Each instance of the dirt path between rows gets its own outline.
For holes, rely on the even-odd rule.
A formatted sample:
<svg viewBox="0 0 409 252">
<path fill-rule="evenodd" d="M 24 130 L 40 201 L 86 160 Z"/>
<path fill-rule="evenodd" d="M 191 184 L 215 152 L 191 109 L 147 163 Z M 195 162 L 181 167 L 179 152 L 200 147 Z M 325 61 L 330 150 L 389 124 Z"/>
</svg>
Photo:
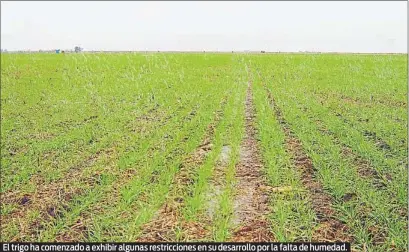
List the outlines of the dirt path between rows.
<svg viewBox="0 0 409 252">
<path fill-rule="evenodd" d="M 274 240 L 273 236 L 269 228 L 269 222 L 266 216 L 269 214 L 268 199 L 268 195 L 266 183 L 262 175 L 262 166 L 261 157 L 256 138 L 256 130 L 254 125 L 255 111 L 253 102 L 252 87 L 252 82 L 249 80 L 245 105 L 245 137 L 240 150 L 240 161 L 236 168 L 237 190 L 238 190 L 234 204 L 234 212 L 232 222 L 233 226 L 238 226 L 239 228 L 233 232 L 231 241 L 240 242 L 265 242 Z"/>
</svg>

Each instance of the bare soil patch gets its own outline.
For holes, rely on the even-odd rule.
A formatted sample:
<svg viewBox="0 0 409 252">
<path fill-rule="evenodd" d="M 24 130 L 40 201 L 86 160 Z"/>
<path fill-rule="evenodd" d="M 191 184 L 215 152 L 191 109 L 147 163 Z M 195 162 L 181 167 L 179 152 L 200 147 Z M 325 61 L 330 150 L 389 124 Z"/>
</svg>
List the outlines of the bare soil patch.
<svg viewBox="0 0 409 252">
<path fill-rule="evenodd" d="M 255 242 L 265 242 L 275 240 L 269 228 L 269 222 L 266 216 L 269 214 L 268 199 L 268 193 L 262 188 L 266 188 L 266 180 L 263 178 L 261 157 L 256 138 L 256 132 L 254 124 L 255 112 L 252 93 L 252 83 L 249 82 L 245 104 L 245 137 L 240 150 L 240 163 L 236 166 L 237 194 L 234 204 L 234 215 L 232 220 L 232 224 L 239 227 L 233 232 L 231 241 L 240 242 L 250 241 Z"/>
<path fill-rule="evenodd" d="M 220 155 L 218 161 L 215 166 L 213 174 L 210 182 L 211 184 L 210 189 L 207 193 L 207 208 L 206 212 L 210 220 L 214 220 L 219 201 L 218 202 L 218 197 L 222 194 L 225 183 L 226 174 L 225 169 L 229 162 L 231 153 L 231 147 L 226 145 L 222 147 Z"/>
</svg>

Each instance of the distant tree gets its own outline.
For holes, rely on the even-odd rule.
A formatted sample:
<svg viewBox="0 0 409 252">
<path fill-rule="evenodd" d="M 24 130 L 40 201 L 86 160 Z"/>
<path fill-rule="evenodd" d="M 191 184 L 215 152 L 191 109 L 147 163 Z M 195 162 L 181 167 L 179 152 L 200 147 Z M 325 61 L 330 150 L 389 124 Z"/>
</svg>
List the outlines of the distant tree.
<svg viewBox="0 0 409 252">
<path fill-rule="evenodd" d="M 77 45 L 74 49 L 75 52 L 77 53 L 82 51 L 84 49 L 78 46 Z"/>
</svg>

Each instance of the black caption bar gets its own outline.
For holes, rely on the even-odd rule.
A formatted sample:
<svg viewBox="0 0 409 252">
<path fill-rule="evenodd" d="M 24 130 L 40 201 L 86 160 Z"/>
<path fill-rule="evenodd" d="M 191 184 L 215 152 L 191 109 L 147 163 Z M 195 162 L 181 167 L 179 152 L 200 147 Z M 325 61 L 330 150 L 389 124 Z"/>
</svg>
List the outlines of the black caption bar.
<svg viewBox="0 0 409 252">
<path fill-rule="evenodd" d="M 325 252 L 349 252 L 351 251 L 349 243 L 1 243 L 1 247 L 2 251 L 13 252 L 35 252 L 39 251 L 43 252 L 51 252 L 55 251 L 60 252 L 74 252 L 78 251 L 99 252 L 137 252 L 141 251 L 148 252 L 153 251 L 158 252 L 162 251 L 181 252 L 212 252 L 216 251 L 227 252 L 281 252 L 298 251 Z"/>
</svg>

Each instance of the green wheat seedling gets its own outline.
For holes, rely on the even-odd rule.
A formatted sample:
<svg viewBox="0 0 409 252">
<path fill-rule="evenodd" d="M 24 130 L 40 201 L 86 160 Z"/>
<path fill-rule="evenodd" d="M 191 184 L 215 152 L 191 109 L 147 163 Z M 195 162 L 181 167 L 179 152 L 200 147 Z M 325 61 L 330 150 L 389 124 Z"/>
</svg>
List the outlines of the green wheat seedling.
<svg viewBox="0 0 409 252">
<path fill-rule="evenodd" d="M 311 178 L 320 185 L 321 193 L 328 196 L 327 203 L 334 212 L 331 218 L 347 227 L 342 233 L 351 237 L 353 248 L 358 251 L 407 251 L 408 158 L 407 113 L 407 57 L 402 55 L 304 54 L 232 54 L 190 53 L 44 54 L 1 54 L 1 197 L 2 241 L 118 241 L 134 241 L 144 237 L 173 241 L 227 241 L 235 237 L 236 198 L 240 191 L 236 187 L 240 179 L 237 172 L 246 129 L 246 93 L 251 85 L 257 148 L 261 156 L 263 185 L 267 199 L 268 213 L 263 212 L 272 241 L 310 241 L 322 238 L 324 216 L 317 215 L 317 202 L 313 202 L 316 192 L 310 188 L 289 141 L 299 140 L 300 150 L 311 163 Z M 175 223 L 159 231 L 161 238 L 146 227 L 161 221 L 160 210 L 177 202 Z M 200 162 L 191 164 L 182 170 L 185 161 L 194 156 L 209 131 L 208 125 L 214 125 L 209 147 Z M 223 153 L 229 155 L 226 163 L 219 162 Z M 178 178 L 186 175 L 186 181 L 179 185 Z"/>
</svg>

